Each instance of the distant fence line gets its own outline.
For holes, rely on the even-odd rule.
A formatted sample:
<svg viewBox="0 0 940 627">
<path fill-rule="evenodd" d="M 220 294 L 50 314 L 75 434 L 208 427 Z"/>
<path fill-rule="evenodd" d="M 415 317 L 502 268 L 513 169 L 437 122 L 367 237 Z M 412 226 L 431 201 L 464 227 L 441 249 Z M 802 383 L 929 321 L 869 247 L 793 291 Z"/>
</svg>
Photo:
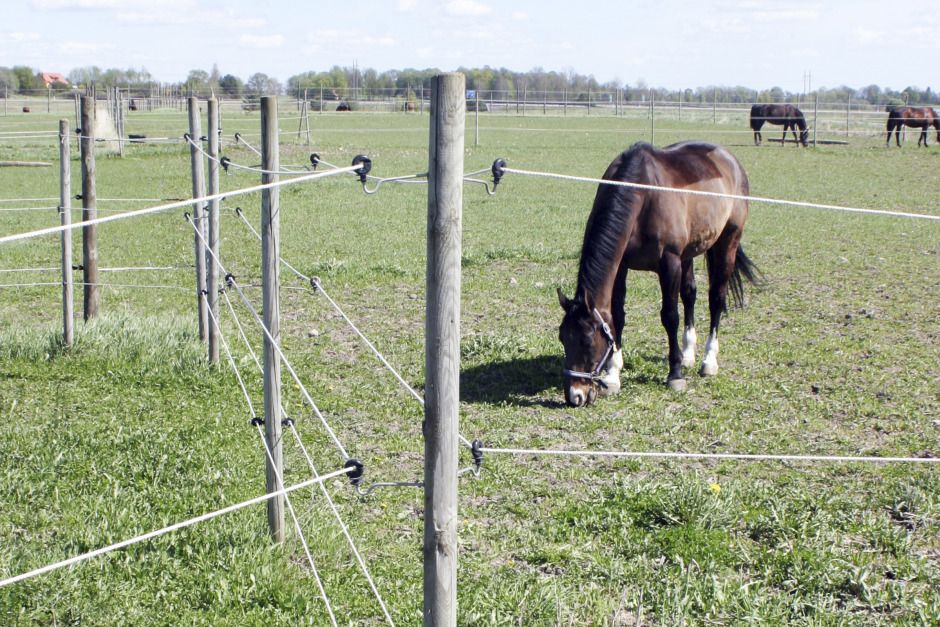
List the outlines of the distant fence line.
<svg viewBox="0 0 940 627">
<path fill-rule="evenodd" d="M 728 132 L 728 126 L 747 134 L 751 102 L 721 102 L 721 91 L 716 90 L 714 101 L 658 100 L 645 96 L 640 100 L 626 100 L 627 90 L 600 91 L 580 90 L 554 91 L 532 91 L 525 89 L 518 91 L 466 90 L 467 109 L 479 118 L 485 116 L 605 117 L 643 121 L 638 131 L 649 132 L 650 140 L 655 144 L 655 121 L 723 127 L 720 132 Z M 283 96 L 278 99 L 281 110 L 296 109 L 309 132 L 309 116 L 330 112 L 388 113 L 397 112 L 410 115 L 422 115 L 430 112 L 427 90 L 418 87 L 409 89 L 369 90 L 347 90 L 323 89 L 307 90 L 301 99 Z M 815 94 L 788 100 L 802 109 L 814 138 L 874 137 L 884 132 L 888 107 L 850 98 L 842 102 L 817 102 Z M 97 90 L 96 98 L 108 103 L 98 108 L 108 111 L 115 138 L 123 138 L 126 119 L 141 112 L 173 111 L 185 114 L 188 100 L 186 91 L 175 88 L 155 89 L 141 96 L 139 91 L 109 88 Z M 46 113 L 70 117 L 74 114 L 78 128 L 78 89 L 64 93 L 51 90 L 42 97 L 17 96 L 0 99 L 0 116 L 13 119 L 36 113 Z M 255 114 L 260 100 L 255 97 L 227 99 L 221 96 L 218 100 L 221 114 Z"/>
</svg>

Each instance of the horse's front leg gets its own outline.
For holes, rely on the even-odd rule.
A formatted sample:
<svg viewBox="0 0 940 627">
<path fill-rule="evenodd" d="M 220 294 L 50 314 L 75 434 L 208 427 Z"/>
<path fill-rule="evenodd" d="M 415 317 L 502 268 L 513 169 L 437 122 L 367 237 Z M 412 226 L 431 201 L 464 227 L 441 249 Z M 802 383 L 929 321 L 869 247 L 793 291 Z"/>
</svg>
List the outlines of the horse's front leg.
<svg viewBox="0 0 940 627">
<path fill-rule="evenodd" d="M 671 389 L 678 391 L 685 391 L 686 383 L 682 371 L 682 353 L 677 336 L 679 325 L 678 303 L 682 273 L 682 265 L 678 255 L 665 252 L 659 263 L 659 273 L 662 297 L 661 321 L 666 331 L 669 347 L 669 373 L 667 379 L 667 383 Z"/>
<path fill-rule="evenodd" d="M 694 323 L 694 310 L 697 293 L 697 288 L 694 274 L 693 259 L 682 262 L 681 270 L 682 272 L 680 294 L 684 310 L 684 324 L 682 342 L 682 364 L 684 368 L 692 367 L 695 363 L 697 338 Z"/>
<path fill-rule="evenodd" d="M 625 263 L 618 272 L 612 292 L 611 309 L 611 316 L 613 323 L 613 332 L 616 345 L 609 358 L 607 366 L 601 375 L 602 384 L 599 388 L 599 396 L 618 394 L 621 389 L 621 371 L 624 365 L 622 351 L 622 336 L 625 323 L 625 311 L 624 307 L 626 288 L 627 268 Z"/>
</svg>

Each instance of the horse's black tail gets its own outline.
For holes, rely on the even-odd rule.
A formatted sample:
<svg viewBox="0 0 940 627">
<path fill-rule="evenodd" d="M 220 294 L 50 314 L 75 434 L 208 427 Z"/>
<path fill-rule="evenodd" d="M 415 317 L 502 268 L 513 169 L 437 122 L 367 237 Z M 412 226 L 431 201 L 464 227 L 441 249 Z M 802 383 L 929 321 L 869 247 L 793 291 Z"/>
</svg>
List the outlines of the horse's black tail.
<svg viewBox="0 0 940 627">
<path fill-rule="evenodd" d="M 763 281 L 763 275 L 757 267 L 745 254 L 741 245 L 739 244 L 736 254 L 736 259 L 734 268 L 729 281 L 729 290 L 736 305 L 740 308 L 744 307 L 743 284 L 742 277 L 755 286 L 760 286 Z"/>
</svg>

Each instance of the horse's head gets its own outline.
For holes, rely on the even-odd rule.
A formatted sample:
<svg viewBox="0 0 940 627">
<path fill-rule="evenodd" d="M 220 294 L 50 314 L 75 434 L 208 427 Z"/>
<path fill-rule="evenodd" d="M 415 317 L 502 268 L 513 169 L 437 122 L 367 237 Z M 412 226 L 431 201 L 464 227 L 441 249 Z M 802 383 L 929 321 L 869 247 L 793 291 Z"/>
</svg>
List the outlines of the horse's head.
<svg viewBox="0 0 940 627">
<path fill-rule="evenodd" d="M 559 302 L 565 313 L 559 329 L 559 338 L 565 350 L 563 387 L 565 399 L 568 404 L 575 407 L 591 404 L 596 398 L 598 393 L 597 384 L 604 385 L 600 377 L 616 347 L 609 324 L 595 308 L 591 296 L 587 293 L 574 299 L 569 299 L 558 289 Z"/>
<path fill-rule="evenodd" d="M 800 141 L 803 147 L 808 147 L 808 138 L 809 134 L 808 129 L 804 128 L 800 131 Z"/>
</svg>

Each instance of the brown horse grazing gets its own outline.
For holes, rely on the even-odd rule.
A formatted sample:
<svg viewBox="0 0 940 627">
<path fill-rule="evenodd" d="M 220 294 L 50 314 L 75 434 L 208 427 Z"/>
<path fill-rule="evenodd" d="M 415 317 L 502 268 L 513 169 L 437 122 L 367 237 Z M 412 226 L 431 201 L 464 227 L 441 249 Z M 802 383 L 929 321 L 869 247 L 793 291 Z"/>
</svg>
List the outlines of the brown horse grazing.
<svg viewBox="0 0 940 627">
<path fill-rule="evenodd" d="M 781 105 L 775 104 L 756 104 L 751 107 L 750 118 L 750 126 L 754 132 L 755 145 L 760 145 L 762 138 L 760 130 L 765 122 L 771 124 L 784 126 L 782 144 L 785 145 L 787 131 L 791 130 L 795 141 L 801 143 L 805 148 L 808 144 L 808 134 L 807 127 L 803 113 L 797 108 L 788 104 Z M 800 129 L 800 134 L 797 138 L 796 129 Z"/>
<path fill-rule="evenodd" d="M 927 128 L 932 125 L 937 131 L 937 140 L 940 144 L 940 117 L 932 107 L 914 108 L 905 106 L 892 108 L 889 112 L 887 127 L 887 137 L 886 146 L 890 144 L 891 135 L 894 131 L 897 147 L 901 147 L 899 139 L 901 127 L 905 125 L 909 127 L 920 128 L 921 132 L 918 142 L 918 147 L 922 144 L 927 147 Z"/>
<path fill-rule="evenodd" d="M 631 270 L 653 271 L 659 274 L 662 297 L 661 321 L 667 333 L 669 348 L 668 386 L 680 391 L 686 388 L 682 368 L 694 365 L 696 337 L 693 316 L 696 288 L 692 259 L 705 253 L 710 284 L 709 295 L 711 325 L 700 375 L 705 376 L 717 374 L 718 329 L 729 287 L 737 304 L 743 304 L 741 276 L 756 284 L 758 270 L 744 254 L 740 244 L 748 210 L 748 201 L 613 185 L 602 182 L 598 188 L 584 237 L 575 296 L 571 300 L 558 291 L 559 302 L 565 313 L 559 329 L 559 338 L 564 347 L 564 395 L 570 406 L 581 406 L 593 402 L 597 396 L 619 392 L 627 272 Z M 659 150 L 646 143 L 637 143 L 614 160 L 604 174 L 604 179 L 665 187 L 746 196 L 749 192 L 748 178 L 738 160 L 725 148 L 708 142 L 682 142 Z M 679 327 L 678 303 L 680 296 L 684 307 L 683 347 L 676 340 Z"/>
</svg>

